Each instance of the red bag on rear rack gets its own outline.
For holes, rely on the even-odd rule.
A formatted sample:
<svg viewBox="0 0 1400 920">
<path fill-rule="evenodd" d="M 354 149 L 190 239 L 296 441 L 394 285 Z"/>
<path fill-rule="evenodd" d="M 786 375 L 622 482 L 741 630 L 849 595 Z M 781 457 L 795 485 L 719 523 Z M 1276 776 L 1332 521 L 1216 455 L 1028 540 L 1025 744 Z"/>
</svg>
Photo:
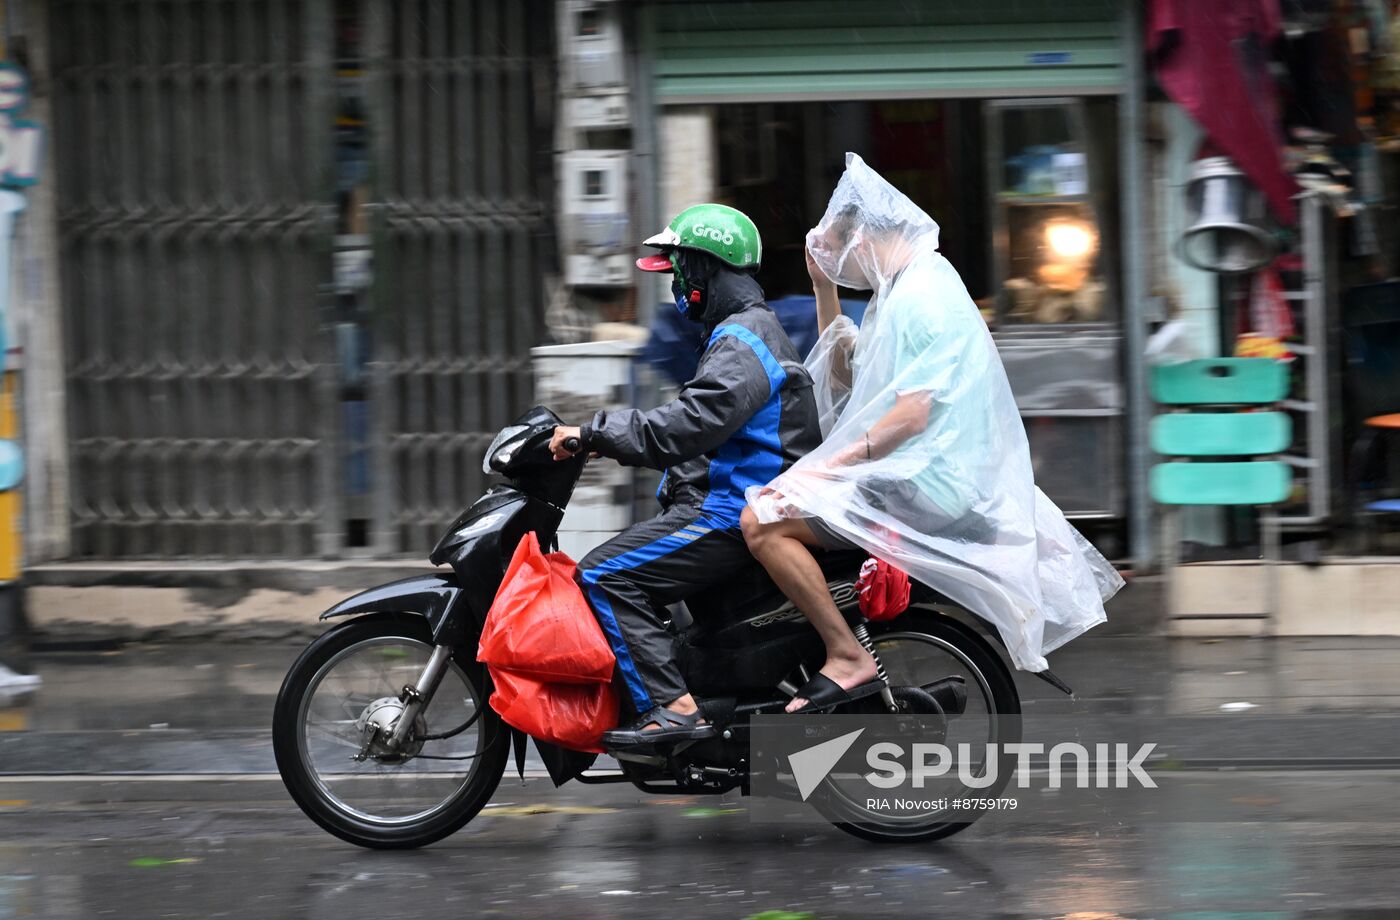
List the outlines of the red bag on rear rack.
<svg viewBox="0 0 1400 920">
<path fill-rule="evenodd" d="M 616 659 L 573 576 L 577 565 L 565 553 L 542 554 L 536 534 L 529 531 L 518 545 L 484 624 L 476 659 L 486 664 L 495 688 L 489 703 L 507 724 L 540 740 L 577 750 L 599 753 L 601 733 L 618 725 L 618 700 L 611 686 Z"/>
<path fill-rule="evenodd" d="M 494 669 L 503 668 L 538 681 L 565 683 L 607 683 L 612 680 L 616 659 L 573 576 L 577 565 L 564 553 L 542 554 L 535 532 L 527 532 L 516 549 L 485 622 L 476 659 Z"/>
</svg>

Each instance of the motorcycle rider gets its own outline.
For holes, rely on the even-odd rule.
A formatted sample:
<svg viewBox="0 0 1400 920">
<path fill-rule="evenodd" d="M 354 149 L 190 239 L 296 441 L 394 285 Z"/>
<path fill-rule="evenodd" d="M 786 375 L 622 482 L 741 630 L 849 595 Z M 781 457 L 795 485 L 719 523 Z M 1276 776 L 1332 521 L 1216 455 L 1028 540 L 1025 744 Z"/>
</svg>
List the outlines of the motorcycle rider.
<svg viewBox="0 0 1400 920">
<path fill-rule="evenodd" d="M 564 442 L 577 437 L 580 448 L 628 465 L 665 470 L 658 496 L 663 513 L 631 527 L 589 553 L 578 566 L 578 579 L 612 647 L 636 721 L 603 737 L 608 747 L 638 746 L 662 740 L 700 739 L 715 734 L 688 692 L 672 654 L 672 639 L 658 611 L 752 561 L 739 525 L 747 487 L 766 484 L 821 442 L 811 378 L 753 276 L 761 261 L 761 240 L 755 224 L 738 209 L 703 203 L 680 212 L 665 230 L 643 242 L 660 253 L 636 260 L 640 270 L 672 274 L 676 310 L 704 327 L 704 347 L 694 376 L 671 402 L 650 410 L 624 409 L 598 412 L 589 425 L 556 428 L 550 444 L 556 460 L 572 456 Z"/>
</svg>

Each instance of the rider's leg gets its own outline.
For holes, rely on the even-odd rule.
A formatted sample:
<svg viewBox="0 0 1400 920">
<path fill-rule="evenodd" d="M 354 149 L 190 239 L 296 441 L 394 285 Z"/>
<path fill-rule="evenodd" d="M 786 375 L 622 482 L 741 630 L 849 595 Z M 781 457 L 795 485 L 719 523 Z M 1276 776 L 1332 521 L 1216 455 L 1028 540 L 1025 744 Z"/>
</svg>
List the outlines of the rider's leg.
<svg viewBox="0 0 1400 920">
<path fill-rule="evenodd" d="M 697 709 L 673 657 L 673 637 L 664 624 L 660 608 L 680 600 L 740 567 L 750 556 L 734 523 L 711 518 L 695 509 L 673 508 L 660 516 L 633 526 L 588 554 L 578 567 L 578 579 L 614 651 L 632 709 L 640 716 L 661 705 L 681 715 L 692 715 Z"/>
<path fill-rule="evenodd" d="M 873 658 L 859 643 L 831 597 L 823 574 L 809 547 L 822 547 L 822 541 L 802 519 L 790 519 L 768 524 L 761 524 L 750 508 L 745 508 L 741 518 L 742 531 L 750 551 L 786 596 L 799 608 L 820 634 L 826 647 L 826 660 L 820 672 L 847 691 L 877 678 L 877 667 Z M 786 709 L 792 711 L 806 705 L 807 699 L 795 698 Z"/>
</svg>

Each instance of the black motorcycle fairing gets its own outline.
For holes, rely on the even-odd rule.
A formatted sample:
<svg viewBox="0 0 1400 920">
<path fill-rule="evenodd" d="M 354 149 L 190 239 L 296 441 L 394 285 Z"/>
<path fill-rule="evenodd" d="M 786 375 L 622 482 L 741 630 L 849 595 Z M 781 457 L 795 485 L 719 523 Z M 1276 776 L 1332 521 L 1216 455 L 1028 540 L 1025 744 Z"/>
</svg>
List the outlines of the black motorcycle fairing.
<svg viewBox="0 0 1400 920">
<path fill-rule="evenodd" d="M 531 427 L 559 426 L 563 424 L 559 416 L 547 407 L 540 405 L 536 405 L 528 410 L 519 417 L 514 424 Z"/>
<path fill-rule="evenodd" d="M 784 625 L 770 637 L 748 645 L 726 648 L 680 642 L 677 647 L 677 663 L 687 686 L 693 693 L 703 696 L 739 695 L 745 697 L 769 694 L 801 664 L 812 670 L 820 668 L 825 656 L 825 649 L 819 635 L 805 621 L 800 624 Z"/>
<path fill-rule="evenodd" d="M 395 612 L 420 614 L 428 620 L 435 642 L 448 645 L 458 630 L 457 623 L 461 618 L 456 614 L 464 593 L 453 573 L 429 573 L 422 575 L 409 577 L 364 591 L 338 603 L 321 614 L 320 619 L 325 619 L 376 612 Z"/>
<path fill-rule="evenodd" d="M 723 581 L 685 599 L 694 622 L 687 635 L 692 644 L 718 648 L 742 648 L 765 642 L 796 624 L 804 632 L 812 632 L 800 610 L 787 599 L 759 565 L 755 562 L 728 576 Z M 858 599 L 855 584 L 866 555 L 863 551 L 818 553 L 817 557 L 833 599 L 851 623 L 859 622 Z"/>
<path fill-rule="evenodd" d="M 508 462 L 502 462 L 500 456 L 487 456 L 488 470 L 505 475 L 518 490 L 549 503 L 561 509 L 567 505 L 588 458 L 588 452 L 582 451 L 565 460 L 555 460 L 549 448 L 554 430 L 565 423 L 554 413 L 544 406 L 535 406 L 516 420 L 512 426 L 527 429 L 500 446 L 515 445 Z"/>
<path fill-rule="evenodd" d="M 588 451 L 582 451 L 565 460 L 555 460 L 549 448 L 555 425 L 538 428 L 529 436 L 508 469 L 511 480 L 520 490 L 561 509 L 567 506 L 588 459 Z"/>
<path fill-rule="evenodd" d="M 820 667 L 825 655 L 823 643 L 798 608 L 788 600 L 756 562 L 726 576 L 722 582 L 687 597 L 685 603 L 692 619 L 676 646 L 676 660 L 688 687 L 697 695 L 754 697 L 769 694 L 800 665 L 813 669 Z M 858 552 L 829 552 L 817 554 L 833 598 L 851 624 L 861 621 L 854 583 L 866 555 Z"/>
<path fill-rule="evenodd" d="M 497 485 L 490 488 L 454 520 L 432 551 L 429 560 L 433 565 L 441 565 L 450 561 L 451 556 L 474 536 L 480 536 L 482 531 L 493 529 L 504 517 L 503 509 L 525 498 L 521 491 L 510 486 Z M 501 518 L 486 520 L 494 513 L 501 513 Z"/>
<path fill-rule="evenodd" d="M 469 532 L 443 555 L 443 561 L 451 565 L 467 597 L 468 604 L 474 616 L 474 628 L 479 633 L 511 558 L 524 535 L 533 530 L 546 550 L 551 543 L 564 513 L 549 502 L 508 487 L 499 487 L 494 493 L 492 506 L 485 516 L 494 518 L 488 525 Z"/>
<path fill-rule="evenodd" d="M 685 599 L 692 620 L 676 647 L 677 661 L 688 686 L 699 695 L 754 697 L 768 693 L 801 664 L 812 670 L 821 666 L 825 653 L 823 645 L 798 608 L 787 599 L 756 563 L 728 576 L 723 582 Z M 860 550 L 822 552 L 816 555 L 832 597 L 843 615 L 853 626 L 862 620 L 855 583 L 867 554 Z M 951 603 L 941 595 L 915 582 L 913 587 L 919 604 Z"/>
</svg>

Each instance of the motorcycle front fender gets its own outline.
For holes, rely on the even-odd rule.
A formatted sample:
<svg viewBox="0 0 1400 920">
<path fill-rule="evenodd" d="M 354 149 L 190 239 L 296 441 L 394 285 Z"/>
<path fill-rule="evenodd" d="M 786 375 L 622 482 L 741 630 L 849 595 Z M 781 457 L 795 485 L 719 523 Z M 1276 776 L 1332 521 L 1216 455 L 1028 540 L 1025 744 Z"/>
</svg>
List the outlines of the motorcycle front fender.
<svg viewBox="0 0 1400 920">
<path fill-rule="evenodd" d="M 417 613 L 427 619 L 437 644 L 462 645 L 467 637 L 467 625 L 473 619 L 462 610 L 464 593 L 453 572 L 438 573 L 434 572 L 406 578 L 366 590 L 336 604 L 320 615 L 321 620 L 377 612 Z"/>
</svg>

